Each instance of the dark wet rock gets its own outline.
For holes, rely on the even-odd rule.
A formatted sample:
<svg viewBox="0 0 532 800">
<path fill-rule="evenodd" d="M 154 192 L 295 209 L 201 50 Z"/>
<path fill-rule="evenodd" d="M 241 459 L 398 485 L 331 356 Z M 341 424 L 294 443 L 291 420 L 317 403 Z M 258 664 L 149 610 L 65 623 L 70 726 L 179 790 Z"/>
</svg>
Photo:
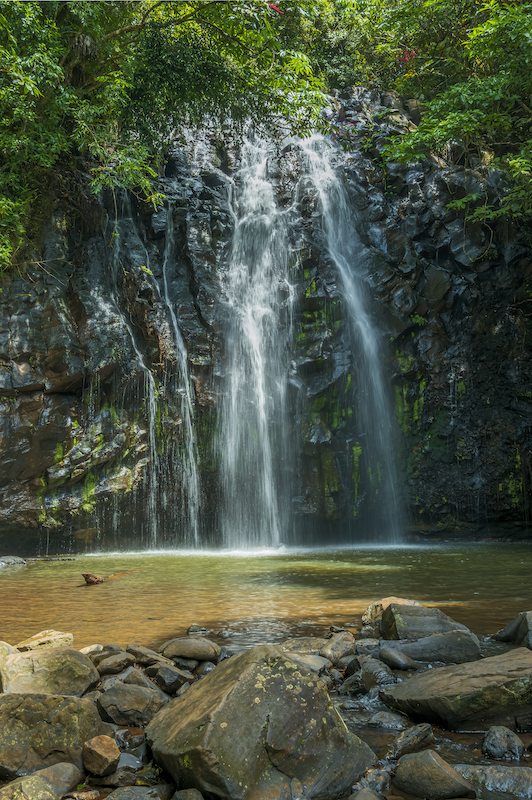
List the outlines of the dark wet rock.
<svg viewBox="0 0 532 800">
<path fill-rule="evenodd" d="M 125 651 L 134 657 L 136 663 L 146 666 L 159 663 L 165 663 L 172 667 L 173 662 L 155 651 L 143 646 L 134 644 L 128 644 Z"/>
<path fill-rule="evenodd" d="M 194 671 L 194 675 L 201 678 L 211 672 L 216 668 L 216 663 L 205 661 L 200 663 L 198 667 Z M 184 674 L 188 680 L 194 677 L 188 673 L 184 671 Z"/>
<path fill-rule="evenodd" d="M 309 799 L 342 793 L 372 765 L 374 757 L 369 748 L 346 730 L 337 713 L 330 705 L 326 690 L 315 676 L 287 659 L 286 655 L 276 648 L 263 645 L 224 661 L 217 669 L 160 712 L 147 728 L 148 741 L 156 759 L 174 778 L 178 784 L 230 797 L 234 799 L 290 795 L 292 779 L 297 778 L 306 788 Z"/>
<path fill-rule="evenodd" d="M 462 663 L 480 659 L 481 655 L 479 640 L 475 635 L 468 631 L 451 631 L 424 637 L 415 641 L 386 641 L 385 646 L 403 654 L 415 661 L 453 663 Z"/>
<path fill-rule="evenodd" d="M 389 667 L 394 670 L 415 670 L 419 668 L 418 663 L 401 651 L 388 647 L 382 647 L 379 652 L 379 659 Z"/>
<path fill-rule="evenodd" d="M 503 726 L 491 726 L 487 732 L 484 738 L 482 746 L 482 752 L 492 758 L 507 760 L 520 760 L 525 748 L 523 742 L 516 733 Z"/>
<path fill-rule="evenodd" d="M 199 661 L 217 661 L 221 653 L 221 648 L 217 643 L 203 637 L 193 636 L 188 636 L 170 640 L 164 643 L 160 649 L 161 654 L 170 659 L 175 657 L 182 658 L 187 658 Z"/>
<path fill-rule="evenodd" d="M 82 770 L 82 748 L 84 742 L 104 732 L 105 728 L 94 704 L 83 698 L 30 694 L 0 694 L 0 775 L 9 779 L 62 762 L 69 762 Z"/>
<path fill-rule="evenodd" d="M 395 788 L 421 798 L 430 798 L 430 800 L 447 800 L 447 798 L 476 798 L 476 793 L 472 786 L 449 764 L 435 752 L 431 750 L 426 750 L 422 752 L 404 755 L 399 759 L 394 775 L 393 784 Z"/>
<path fill-rule="evenodd" d="M 175 787 L 170 784 L 161 784 L 152 786 L 135 786 L 118 788 L 107 796 L 112 796 L 113 800 L 169 800 L 177 795 L 174 791 Z"/>
<path fill-rule="evenodd" d="M 386 753 L 386 759 L 395 760 L 406 754 L 420 751 L 429 747 L 434 743 L 434 736 L 432 726 L 427 723 L 422 723 L 408 728 L 400 733 L 391 744 Z"/>
<path fill-rule="evenodd" d="M 367 693 L 367 689 L 362 677 L 362 672 L 359 670 L 342 683 L 338 690 L 339 695 L 346 695 L 355 696 Z"/>
<path fill-rule="evenodd" d="M 104 720 L 113 722 L 120 725 L 145 727 L 170 698 L 159 690 L 146 688 L 134 685 L 118 684 L 101 695 L 96 702 Z"/>
<path fill-rule="evenodd" d="M 126 652 L 122 652 L 110 656 L 99 661 L 97 667 L 99 674 L 102 675 L 115 674 L 120 673 L 130 667 L 132 667 L 135 662 L 134 656 Z"/>
<path fill-rule="evenodd" d="M 120 768 L 108 775 L 104 776 L 90 775 L 87 779 L 88 785 L 114 788 L 117 787 L 131 787 L 136 786 L 138 778 L 136 774 L 128 768 Z"/>
<path fill-rule="evenodd" d="M 157 673 L 155 675 L 155 679 L 159 687 L 164 691 L 170 694 L 172 694 L 178 690 L 186 682 L 194 680 L 194 676 L 189 672 L 172 667 L 165 666 L 158 669 Z M 211 668 L 215 668 L 213 664 Z M 210 662 L 202 662 L 205 663 L 212 663 Z"/>
<path fill-rule="evenodd" d="M 469 782 L 481 793 L 483 789 L 493 792 L 502 792 L 509 798 L 530 798 L 532 794 L 532 769 L 528 767 L 519 767 L 493 764 L 488 766 L 482 765 L 456 764 L 454 769 Z"/>
<path fill-rule="evenodd" d="M 68 647 L 56 647 L 39 650 L 33 650 L 23 653 L 10 655 L 5 658 L 0 667 L 4 692 L 21 694 L 34 693 L 60 694 L 81 696 L 85 692 L 95 686 L 99 679 L 99 675 L 89 658 L 75 649 Z"/>
<path fill-rule="evenodd" d="M 396 678 L 388 666 L 377 659 L 360 656 L 359 659 L 362 681 L 368 691 L 377 686 L 385 686 L 396 683 Z"/>
<path fill-rule="evenodd" d="M 198 666 L 200 662 L 196 660 L 176 657 L 171 659 L 173 665 L 180 669 L 185 670 L 192 672 Z M 224 650 L 224 648 L 221 649 Z"/>
<path fill-rule="evenodd" d="M 170 800 L 203 800 L 203 796 L 199 790 L 195 789 L 189 789 L 176 792 Z"/>
<path fill-rule="evenodd" d="M 380 640 L 376 638 L 370 638 L 363 640 L 357 640 L 357 653 L 359 656 L 363 656 L 375 658 L 379 658 L 379 654 L 382 644 Z"/>
<path fill-rule="evenodd" d="M 378 796 L 382 796 L 388 794 L 390 786 L 390 774 L 388 770 L 384 769 L 370 769 L 359 782 L 352 787 L 353 792 L 357 791 L 370 791 L 374 793 Z"/>
<path fill-rule="evenodd" d="M 412 676 L 399 685 L 381 688 L 379 696 L 387 705 L 417 720 L 439 725 L 454 730 L 485 730 L 493 725 L 504 725 L 512 729 L 528 729 L 532 724 L 532 654 L 528 649 L 519 648 L 505 654 L 484 659 L 475 662 L 445 667 Z"/>
<path fill-rule="evenodd" d="M 392 603 L 383 611 L 381 623 L 382 635 L 384 639 L 401 640 L 416 640 L 437 634 L 441 634 L 457 630 L 469 632 L 467 627 L 455 621 L 437 608 L 428 608 L 417 606 L 401 605 Z"/>
<path fill-rule="evenodd" d="M 319 654 L 336 665 L 342 657 L 355 654 L 356 644 L 354 636 L 350 633 L 346 631 L 342 631 L 334 634 L 328 641 L 326 645 L 320 650 Z"/>
<path fill-rule="evenodd" d="M 532 611 L 519 613 L 507 626 L 497 632 L 493 637 L 495 640 L 503 642 L 511 642 L 519 646 L 532 649 Z"/>
<path fill-rule="evenodd" d="M 151 680 L 144 671 L 132 668 L 124 678 L 123 681 L 126 684 L 134 685 L 154 690 L 159 690 L 155 683 Z"/>
<path fill-rule="evenodd" d="M 116 770 L 120 759 L 120 751 L 116 742 L 113 738 L 104 735 L 93 738 L 85 742 L 83 746 L 83 763 L 86 770 L 94 775 L 103 776 L 109 775 Z"/>
</svg>

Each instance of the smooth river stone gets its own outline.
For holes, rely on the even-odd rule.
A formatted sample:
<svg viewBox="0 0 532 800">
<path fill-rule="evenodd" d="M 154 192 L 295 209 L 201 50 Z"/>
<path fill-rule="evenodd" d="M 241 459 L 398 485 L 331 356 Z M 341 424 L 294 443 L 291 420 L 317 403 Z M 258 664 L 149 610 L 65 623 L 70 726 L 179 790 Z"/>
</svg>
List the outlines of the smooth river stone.
<svg viewBox="0 0 532 800">
<path fill-rule="evenodd" d="M 394 774 L 393 785 L 400 790 L 421 798 L 430 798 L 430 800 L 447 800 L 451 798 L 476 798 L 476 793 L 471 784 L 438 754 L 430 749 L 422 752 L 404 755 L 399 760 Z"/>
<path fill-rule="evenodd" d="M 379 693 L 380 697 L 388 706 L 405 714 L 416 720 L 429 722 L 452 730 L 463 731 L 486 730 L 493 725 L 504 725 L 512 729 L 529 729 L 532 724 L 532 652 L 525 648 L 518 648 L 507 653 L 469 663 L 445 667 L 414 675 L 403 682 L 394 686 L 383 687 Z"/>
<path fill-rule="evenodd" d="M 161 646 L 160 650 L 161 654 L 167 658 L 174 658 L 172 657 L 191 659 L 199 661 L 217 661 L 221 654 L 221 648 L 217 643 L 203 637 L 186 636 L 173 639 L 166 642 Z"/>
</svg>

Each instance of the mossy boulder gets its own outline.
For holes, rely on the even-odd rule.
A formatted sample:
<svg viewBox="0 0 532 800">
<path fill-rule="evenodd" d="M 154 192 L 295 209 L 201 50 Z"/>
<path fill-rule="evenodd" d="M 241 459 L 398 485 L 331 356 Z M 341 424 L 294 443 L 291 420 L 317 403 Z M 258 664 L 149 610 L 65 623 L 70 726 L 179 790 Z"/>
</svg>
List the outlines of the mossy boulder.
<svg viewBox="0 0 532 800">
<path fill-rule="evenodd" d="M 301 668 L 275 647 L 260 646 L 229 659 L 157 714 L 146 730 L 148 740 L 157 762 L 173 776 L 179 788 L 196 788 L 203 792 L 232 800 L 287 799 L 291 797 L 291 785 L 294 780 L 305 786 L 310 800 L 319 800 L 345 793 L 376 760 L 370 748 L 349 731 L 332 705 L 325 686 L 313 673 Z"/>
</svg>

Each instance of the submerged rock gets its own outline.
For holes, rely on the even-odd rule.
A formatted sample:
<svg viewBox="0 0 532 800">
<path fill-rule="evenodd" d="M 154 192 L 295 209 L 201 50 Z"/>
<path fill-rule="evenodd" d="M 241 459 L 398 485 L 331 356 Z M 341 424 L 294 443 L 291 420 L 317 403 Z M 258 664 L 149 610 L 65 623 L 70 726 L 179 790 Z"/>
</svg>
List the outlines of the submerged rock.
<svg viewBox="0 0 532 800">
<path fill-rule="evenodd" d="M 469 663 L 445 667 L 412 676 L 400 684 L 381 688 L 379 697 L 389 706 L 406 714 L 414 719 L 461 731 L 485 730 L 492 725 L 504 725 L 512 729 L 528 729 L 532 724 L 532 652 L 522 647 L 504 654 Z"/>
<path fill-rule="evenodd" d="M 306 787 L 309 798 L 320 798 L 345 792 L 374 762 L 374 756 L 368 746 L 348 732 L 337 712 L 331 705 L 324 684 L 313 675 L 292 662 L 277 648 L 262 645 L 225 661 L 213 672 L 160 712 L 147 728 L 148 741 L 156 759 L 174 778 L 178 785 L 191 787 L 234 800 L 274 797 L 289 798 L 293 778 Z"/>
</svg>

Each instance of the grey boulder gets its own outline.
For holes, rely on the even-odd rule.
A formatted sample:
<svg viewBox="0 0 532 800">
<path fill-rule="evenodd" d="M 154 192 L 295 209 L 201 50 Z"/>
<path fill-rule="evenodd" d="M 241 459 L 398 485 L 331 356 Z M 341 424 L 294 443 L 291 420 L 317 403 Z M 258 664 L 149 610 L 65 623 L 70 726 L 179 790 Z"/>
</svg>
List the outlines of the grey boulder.
<svg viewBox="0 0 532 800">
<path fill-rule="evenodd" d="M 519 613 L 507 626 L 497 632 L 493 637 L 496 641 L 511 642 L 517 645 L 532 649 L 532 611 Z"/>
<path fill-rule="evenodd" d="M 482 752 L 492 758 L 508 760 L 519 760 L 523 754 L 524 750 L 524 744 L 517 734 L 504 726 L 491 726 L 487 732 L 484 738 L 482 746 Z"/>
<path fill-rule="evenodd" d="M 504 654 L 469 663 L 444 667 L 413 676 L 394 686 L 381 687 L 379 695 L 382 701 L 392 708 L 406 714 L 415 720 L 424 721 L 458 731 L 485 730 L 492 725 L 504 725 L 512 729 L 528 729 L 532 724 L 532 652 L 525 648 L 518 648 Z"/>
<path fill-rule="evenodd" d="M 438 661 L 446 663 L 464 663 L 480 659 L 481 655 L 480 647 L 478 638 L 468 630 L 462 630 L 435 634 L 412 641 L 405 640 L 399 641 L 386 641 L 386 651 L 394 650 L 415 661 L 428 662 Z"/>
<path fill-rule="evenodd" d="M 457 622 L 437 608 L 427 608 L 420 606 L 399 605 L 392 602 L 383 612 L 381 623 L 382 635 L 384 639 L 400 640 L 402 639 L 415 640 L 436 634 L 440 634 L 458 630 L 468 631 L 467 627 Z"/>
<path fill-rule="evenodd" d="M 114 686 L 100 696 L 97 700 L 97 705 L 104 720 L 113 722 L 118 725 L 143 727 L 147 725 L 162 707 L 171 699 L 161 691 L 155 688 L 152 689 L 124 683 Z"/>
<path fill-rule="evenodd" d="M 277 647 L 259 646 L 224 661 L 212 672 L 163 709 L 148 726 L 146 734 L 156 761 L 173 776 L 178 786 L 185 786 L 233 800 L 290 800 L 294 781 L 305 787 L 309 799 L 341 795 L 374 763 L 375 758 L 370 748 L 348 730 L 331 703 L 324 684 L 314 675 L 288 659 Z"/>
</svg>

